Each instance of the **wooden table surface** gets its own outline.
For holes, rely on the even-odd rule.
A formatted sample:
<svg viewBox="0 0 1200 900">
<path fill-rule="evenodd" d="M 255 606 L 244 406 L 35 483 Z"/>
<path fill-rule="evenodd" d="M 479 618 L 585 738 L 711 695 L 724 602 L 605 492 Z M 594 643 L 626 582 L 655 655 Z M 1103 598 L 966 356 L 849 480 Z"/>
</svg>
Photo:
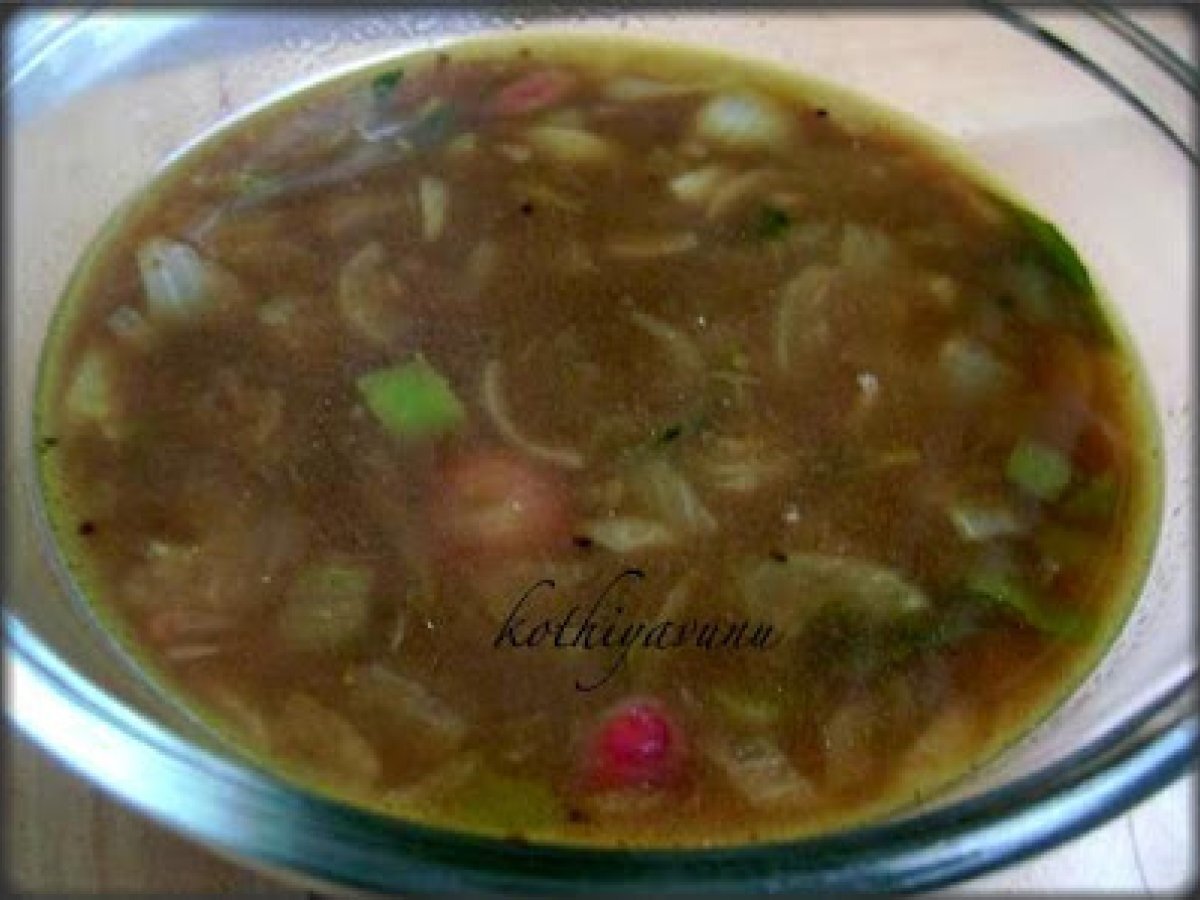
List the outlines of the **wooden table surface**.
<svg viewBox="0 0 1200 900">
<path fill-rule="evenodd" d="M 7 745 L 5 783 L 5 867 L 9 885 L 21 891 L 130 894 L 270 894 L 306 899 L 314 895 L 234 865 L 126 810 L 63 769 L 10 729 Z M 1041 856 L 955 888 L 952 893 L 1078 893 L 1109 892 L 1132 895 L 1176 894 L 1196 880 L 1195 777 L 1193 773 L 1100 828 Z M 1169 13 L 1165 19 L 1146 23 L 1186 54 L 1182 22 Z"/>
</svg>

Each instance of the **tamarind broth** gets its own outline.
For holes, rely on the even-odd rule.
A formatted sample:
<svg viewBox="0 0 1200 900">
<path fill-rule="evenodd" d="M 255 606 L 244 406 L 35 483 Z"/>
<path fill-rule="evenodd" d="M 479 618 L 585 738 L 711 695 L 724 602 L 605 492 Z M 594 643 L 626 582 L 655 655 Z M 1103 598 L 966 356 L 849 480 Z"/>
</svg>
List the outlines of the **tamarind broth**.
<svg viewBox="0 0 1200 900">
<path fill-rule="evenodd" d="M 830 87 L 711 53 L 562 37 L 472 44 L 409 56 L 319 85 L 229 125 L 180 158 L 106 230 L 78 271 L 45 351 L 38 418 L 43 493 L 65 559 L 96 612 L 146 670 L 257 760 L 322 790 L 422 822 L 525 839 L 636 846 L 712 845 L 807 834 L 879 817 L 963 776 L 1040 719 L 1097 660 L 1132 604 L 1153 527 L 1156 452 L 1136 365 L 1075 253 L 1058 232 L 911 125 Z"/>
</svg>

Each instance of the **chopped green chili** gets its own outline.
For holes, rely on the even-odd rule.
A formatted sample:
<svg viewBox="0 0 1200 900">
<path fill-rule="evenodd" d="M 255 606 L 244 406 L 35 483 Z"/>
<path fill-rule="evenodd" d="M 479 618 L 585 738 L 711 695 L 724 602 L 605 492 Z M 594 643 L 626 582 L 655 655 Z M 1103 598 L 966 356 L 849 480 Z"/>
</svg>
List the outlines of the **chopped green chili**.
<svg viewBox="0 0 1200 900">
<path fill-rule="evenodd" d="M 368 373 L 358 379 L 357 386 L 370 410 L 385 428 L 399 437 L 416 438 L 437 436 L 457 429 L 465 418 L 465 409 L 446 379 L 419 354 L 407 363 Z"/>
<path fill-rule="evenodd" d="M 1012 451 L 1007 461 L 1005 473 L 1008 481 L 1035 498 L 1047 502 L 1052 502 L 1060 496 L 1071 481 L 1071 464 L 1061 452 L 1037 440 L 1027 439 L 1020 442 Z"/>
</svg>

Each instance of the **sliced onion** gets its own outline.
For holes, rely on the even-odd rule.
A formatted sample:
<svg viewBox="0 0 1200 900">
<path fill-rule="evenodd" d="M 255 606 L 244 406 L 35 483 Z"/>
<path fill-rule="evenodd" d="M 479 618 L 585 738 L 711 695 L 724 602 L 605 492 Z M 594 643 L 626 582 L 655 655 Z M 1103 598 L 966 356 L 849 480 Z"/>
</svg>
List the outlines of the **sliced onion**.
<svg viewBox="0 0 1200 900">
<path fill-rule="evenodd" d="M 585 129 L 552 125 L 536 125 L 525 130 L 526 139 L 534 149 L 557 161 L 574 164 L 601 165 L 615 161 L 619 155 L 616 144 Z"/>
<path fill-rule="evenodd" d="M 696 205 L 704 204 L 727 176 L 727 171 L 723 166 L 710 165 L 682 173 L 671 180 L 669 187 L 672 194 L 680 201 Z"/>
<path fill-rule="evenodd" d="M 756 734 L 734 738 L 710 735 L 704 743 L 705 756 L 723 773 L 740 796 L 753 807 L 761 809 L 800 805 L 811 801 L 817 796 L 812 782 L 800 774 L 775 741 L 768 735 Z"/>
<path fill-rule="evenodd" d="M 110 431 L 115 428 L 114 418 L 116 409 L 116 402 L 113 390 L 110 359 L 101 351 L 93 348 L 85 352 L 76 366 L 74 374 L 66 393 L 65 404 L 68 414 L 77 420 L 90 421 L 98 425 L 110 438 L 116 435 Z"/>
<path fill-rule="evenodd" d="M 720 370 L 711 372 L 709 376 L 710 380 L 727 388 L 736 404 L 743 405 L 747 402 L 751 389 L 761 384 L 761 377 L 745 372 L 733 370 Z"/>
<path fill-rule="evenodd" d="M 416 804 L 424 805 L 434 800 L 446 797 L 458 791 L 476 778 L 483 768 L 483 757 L 478 751 L 463 751 L 456 755 L 416 781 L 401 788 L 390 790 L 384 795 L 387 804 L 403 809 Z"/>
<path fill-rule="evenodd" d="M 831 267 L 820 264 L 811 264 L 784 286 L 776 321 L 774 349 L 776 365 L 782 373 L 790 370 L 798 341 L 798 334 L 804 333 L 806 345 L 822 345 L 829 340 L 829 327 L 827 319 L 827 302 L 830 290 L 834 282 L 835 272 Z"/>
<path fill-rule="evenodd" d="M 468 724 L 459 713 L 422 683 L 414 678 L 377 664 L 372 664 L 355 670 L 349 696 L 352 704 L 377 719 L 385 719 L 397 728 L 419 735 L 422 740 L 437 744 L 442 752 L 448 752 L 459 745 L 467 734 Z"/>
<path fill-rule="evenodd" d="M 770 620 L 792 637 L 826 606 L 835 605 L 849 608 L 864 621 L 892 621 L 927 610 L 930 602 L 925 592 L 895 571 L 868 560 L 820 553 L 795 553 L 787 556 L 785 561 L 766 559 L 749 562 L 739 575 L 739 587 L 747 609 L 756 616 Z"/>
<path fill-rule="evenodd" d="M 779 473 L 779 467 L 767 460 L 751 458 L 742 460 L 716 461 L 708 463 L 706 480 L 716 489 L 733 493 L 752 493 L 773 479 Z"/>
<path fill-rule="evenodd" d="M 363 144 L 347 152 L 335 154 L 331 163 L 315 166 L 309 166 L 290 174 L 286 173 L 273 177 L 268 188 L 239 196 L 230 205 L 230 211 L 235 212 L 251 209 L 285 198 L 298 196 L 321 188 L 352 181 L 383 165 L 394 162 L 411 151 L 402 140 L 380 140 L 373 143 Z"/>
<path fill-rule="evenodd" d="M 361 732 L 344 717 L 307 694 L 293 692 L 283 703 L 281 717 L 272 725 L 272 750 L 280 750 L 285 754 L 294 753 L 329 770 L 334 774 L 361 783 L 374 782 L 382 772 L 382 764 L 374 749 Z"/>
<path fill-rule="evenodd" d="M 670 546 L 676 542 L 677 537 L 673 531 L 661 522 L 646 518 L 622 516 L 596 519 L 585 523 L 583 527 L 583 533 L 604 548 L 616 553 L 622 553 Z"/>
<path fill-rule="evenodd" d="M 302 570 L 293 582 L 276 614 L 276 633 L 284 648 L 297 653 L 332 652 L 346 649 L 362 637 L 368 626 L 372 606 L 370 572 L 354 567 L 341 565 L 314 565 Z"/>
<path fill-rule="evenodd" d="M 419 204 L 421 209 L 423 237 L 427 241 L 437 240 L 442 234 L 445 228 L 449 202 L 449 193 L 445 182 L 438 178 L 426 176 L 420 179 L 418 187 Z"/>
<path fill-rule="evenodd" d="M 637 466 L 629 475 L 627 479 L 631 491 L 649 513 L 665 523 L 686 533 L 701 534 L 711 533 L 717 531 L 717 522 L 686 478 L 669 462 L 663 459 L 654 459 Z"/>
<path fill-rule="evenodd" d="M 694 573 L 687 573 L 667 593 L 659 610 L 657 618 L 661 621 L 680 621 L 692 599 L 698 576 Z"/>
<path fill-rule="evenodd" d="M 185 644 L 168 647 L 163 652 L 165 658 L 171 662 L 180 663 L 192 662 L 221 655 L 223 651 L 219 645 L 208 643 L 206 644 Z"/>
<path fill-rule="evenodd" d="M 204 692 L 205 698 L 218 713 L 227 720 L 236 729 L 239 738 L 248 741 L 252 746 L 262 749 L 267 747 L 269 736 L 266 721 L 262 714 L 240 690 L 223 683 L 217 683 Z"/>
<path fill-rule="evenodd" d="M 628 314 L 632 322 L 647 333 L 661 342 L 668 355 L 677 367 L 689 374 L 696 375 L 702 374 L 705 368 L 702 354 L 696 344 L 680 329 L 646 313 L 636 310 Z"/>
<path fill-rule="evenodd" d="M 145 621 L 145 630 L 148 637 L 159 646 L 167 647 L 193 641 L 215 639 L 233 630 L 235 622 L 231 612 L 187 606 L 172 605 L 151 614 Z"/>
<path fill-rule="evenodd" d="M 996 503 L 988 504 L 966 501 L 956 501 L 948 506 L 946 512 L 959 535 L 966 541 L 977 542 L 1022 534 L 1028 530 L 1028 524 L 1009 506 Z"/>
<path fill-rule="evenodd" d="M 774 182 L 778 181 L 779 173 L 770 169 L 757 169 L 740 173 L 722 182 L 711 195 L 708 202 L 705 215 L 709 221 L 715 221 L 724 217 L 741 205 L 748 202 L 757 195 L 761 197 Z"/>
<path fill-rule="evenodd" d="M 869 275 L 876 274 L 890 263 L 894 250 L 894 243 L 888 235 L 878 228 L 850 223 L 843 228 L 842 237 L 839 253 L 839 262 L 846 271 L 855 275 Z"/>
<path fill-rule="evenodd" d="M 356 235 L 385 226 L 386 220 L 399 215 L 407 208 L 408 198 L 392 194 L 385 194 L 349 192 L 339 193 L 333 197 L 325 208 L 328 233 L 337 240 L 352 240 Z"/>
<path fill-rule="evenodd" d="M 946 339 L 938 350 L 938 366 L 952 392 L 962 400 L 978 400 L 1011 384 L 1016 376 L 1013 370 L 1003 362 L 985 345 L 969 337 L 958 335 Z"/>
<path fill-rule="evenodd" d="M 584 465 L 584 457 L 580 452 L 573 449 L 547 446 L 536 442 L 524 435 L 516 426 L 502 392 L 500 384 L 501 373 L 499 361 L 491 360 L 484 366 L 482 382 L 482 404 L 497 431 L 512 444 L 534 458 L 569 469 L 581 469 Z"/>
<path fill-rule="evenodd" d="M 138 247 L 136 255 L 148 308 L 152 313 L 174 316 L 195 314 L 211 304 L 210 288 L 204 261 L 196 250 L 190 245 L 164 238 L 150 238 Z"/>
<path fill-rule="evenodd" d="M 717 490 L 735 493 L 751 493 L 778 480 L 786 474 L 789 468 L 789 457 L 779 450 L 768 447 L 761 438 L 748 438 L 719 436 L 706 448 L 709 452 L 695 458 L 695 468 L 702 483 Z"/>
<path fill-rule="evenodd" d="M 847 424 L 855 428 L 860 427 L 862 422 L 875 408 L 880 399 L 881 387 L 879 376 L 870 371 L 861 371 L 856 374 L 856 382 L 858 390 L 847 413 Z"/>
<path fill-rule="evenodd" d="M 694 232 L 683 232 L 632 234 L 619 235 L 609 239 L 607 243 L 607 250 L 613 256 L 625 259 L 645 259 L 682 254 L 694 249 L 700 244 Z"/>
<path fill-rule="evenodd" d="M 462 289 L 465 299 L 476 300 L 482 296 L 488 287 L 499 265 L 500 253 L 497 243 L 493 240 L 485 238 L 474 247 L 469 255 L 463 272 Z"/>
<path fill-rule="evenodd" d="M 683 96 L 696 92 L 699 88 L 640 76 L 627 75 L 611 79 L 605 83 L 604 92 L 609 99 L 624 103 Z"/>
<path fill-rule="evenodd" d="M 406 323 L 402 308 L 406 288 L 386 265 L 386 253 L 381 242 L 374 241 L 362 247 L 342 267 L 338 275 L 337 292 L 338 309 L 349 327 L 358 337 L 380 346 L 386 346 L 394 341 L 404 330 Z"/>
<path fill-rule="evenodd" d="M 685 574 L 674 584 L 666 594 L 656 616 L 656 621 L 680 623 L 684 621 L 686 612 L 694 597 L 699 578 L 694 571 Z M 629 658 L 630 672 L 636 683 L 643 688 L 654 690 L 654 684 L 661 684 L 666 654 L 641 652 L 633 652 Z"/>
<path fill-rule="evenodd" d="M 788 114 L 772 101 L 763 96 L 746 92 L 717 94 L 703 106 L 698 115 L 696 125 L 698 135 L 724 148 L 739 150 L 772 149 L 785 149 L 791 139 L 793 131 Z"/>
<path fill-rule="evenodd" d="M 122 340 L 138 346 L 144 346 L 152 335 L 152 329 L 140 311 L 131 305 L 123 305 L 118 307 L 106 317 L 105 322 L 109 330 L 117 337 Z"/>
<path fill-rule="evenodd" d="M 943 767 L 970 755 L 979 733 L 976 718 L 968 707 L 961 703 L 942 708 L 921 734 L 903 754 L 902 767 L 913 772 L 924 772 L 941 771 Z"/>
<path fill-rule="evenodd" d="M 387 645 L 389 651 L 395 653 L 399 650 L 403 643 L 407 633 L 409 616 L 407 608 L 401 607 L 398 611 L 389 634 Z"/>
</svg>

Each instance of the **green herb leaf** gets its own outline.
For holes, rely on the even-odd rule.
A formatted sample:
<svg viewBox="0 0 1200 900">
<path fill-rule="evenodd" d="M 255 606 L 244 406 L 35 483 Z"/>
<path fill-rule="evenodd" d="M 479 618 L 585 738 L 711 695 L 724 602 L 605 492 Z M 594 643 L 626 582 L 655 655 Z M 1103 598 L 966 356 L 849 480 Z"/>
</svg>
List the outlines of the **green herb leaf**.
<svg viewBox="0 0 1200 900">
<path fill-rule="evenodd" d="M 1075 250 L 1056 226 L 1028 209 L 1012 204 L 1010 210 L 1019 226 L 1036 248 L 1041 261 L 1053 272 L 1062 277 L 1066 283 L 1089 298 L 1095 297 L 1095 290 L 1087 269 Z"/>
<path fill-rule="evenodd" d="M 1001 605 L 1015 612 L 1031 626 L 1044 633 L 1072 639 L 1083 637 L 1091 625 L 1086 617 L 1075 611 L 1049 607 L 1039 602 L 1018 582 L 1002 574 L 994 572 L 976 572 L 967 577 L 964 587 L 968 595 L 988 602 Z"/>
<path fill-rule="evenodd" d="M 422 108 L 406 136 L 417 148 L 426 148 L 440 145 L 447 141 L 458 125 L 459 117 L 458 112 L 454 104 L 439 98 L 434 98 L 427 102 Z"/>
<path fill-rule="evenodd" d="M 658 443 L 668 443 L 677 439 L 684 433 L 684 427 L 678 423 L 665 427 L 657 436 Z"/>
<path fill-rule="evenodd" d="M 378 74 L 371 82 L 371 90 L 376 100 L 382 102 L 389 99 L 403 79 L 404 71 L 401 67 Z"/>
<path fill-rule="evenodd" d="M 771 206 L 764 206 L 760 210 L 756 227 L 756 233 L 761 238 L 772 240 L 780 238 L 791 228 L 793 221 L 790 215 L 784 210 Z"/>
<path fill-rule="evenodd" d="M 991 608 L 966 597 L 955 596 L 939 600 L 936 606 L 916 615 L 885 623 L 865 621 L 863 617 L 844 607 L 826 607 L 809 635 L 825 657 L 860 678 L 874 675 L 925 654 L 933 654 L 970 637 L 987 627 L 992 616 Z"/>
<path fill-rule="evenodd" d="M 1021 233 L 1029 243 L 1029 253 L 1024 266 L 1044 270 L 1059 283 L 1059 289 L 1052 292 L 1046 289 L 1044 302 L 1049 302 L 1052 296 L 1056 308 L 1039 310 L 1043 315 L 1053 312 L 1060 321 L 1064 320 L 1082 326 L 1103 341 L 1110 342 L 1113 338 L 1111 327 L 1103 315 L 1095 287 L 1087 268 L 1072 245 L 1055 225 L 1032 211 L 1002 198 L 1000 202 L 1009 212 Z"/>
</svg>

